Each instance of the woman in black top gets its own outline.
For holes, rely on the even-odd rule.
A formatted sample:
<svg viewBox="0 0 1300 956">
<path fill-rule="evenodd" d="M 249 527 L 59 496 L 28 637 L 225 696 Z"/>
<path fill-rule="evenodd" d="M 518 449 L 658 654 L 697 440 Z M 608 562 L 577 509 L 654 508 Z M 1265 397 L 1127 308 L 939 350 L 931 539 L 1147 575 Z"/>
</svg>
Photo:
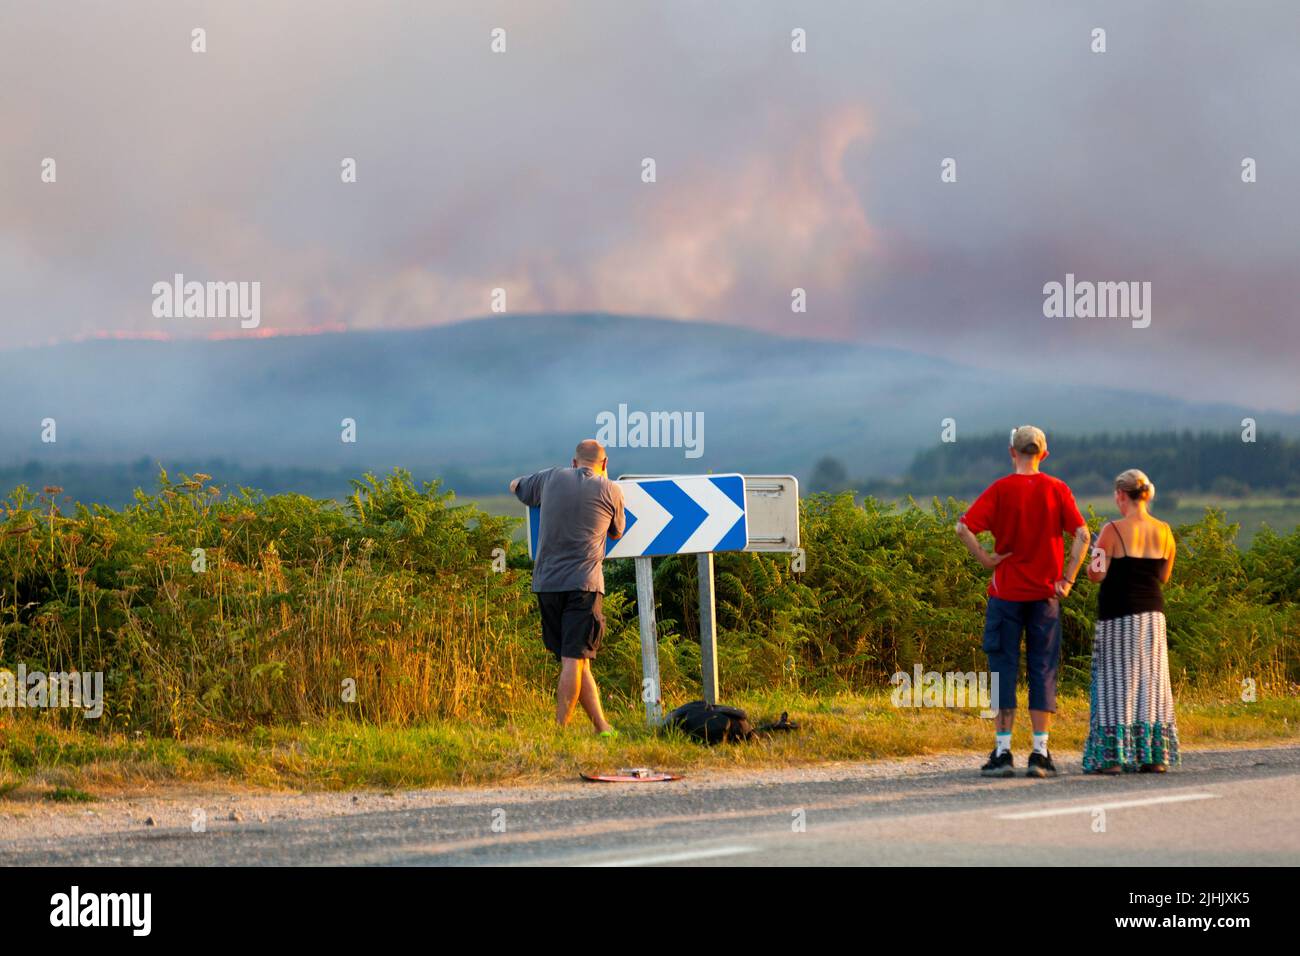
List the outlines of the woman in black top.
<svg viewBox="0 0 1300 956">
<path fill-rule="evenodd" d="M 1164 772 L 1169 764 L 1178 762 L 1178 743 L 1169 670 L 1162 586 L 1171 576 L 1176 547 L 1169 525 L 1151 516 L 1147 508 L 1155 493 L 1154 486 L 1141 470 L 1131 469 L 1116 477 L 1115 501 L 1123 517 L 1104 526 L 1096 542 L 1088 572 L 1090 580 L 1101 583 L 1092 662 L 1090 729 L 1083 756 L 1083 772 L 1118 773 L 1122 771 Z"/>
</svg>

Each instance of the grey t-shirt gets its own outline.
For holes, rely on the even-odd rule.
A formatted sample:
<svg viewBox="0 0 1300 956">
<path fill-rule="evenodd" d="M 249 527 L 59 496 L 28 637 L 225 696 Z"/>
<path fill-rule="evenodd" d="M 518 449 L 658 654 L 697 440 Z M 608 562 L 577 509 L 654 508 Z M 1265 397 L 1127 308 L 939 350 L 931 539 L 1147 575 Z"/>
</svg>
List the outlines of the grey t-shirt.
<svg viewBox="0 0 1300 956">
<path fill-rule="evenodd" d="M 540 508 L 540 523 L 532 585 L 533 592 L 588 591 L 604 593 L 603 562 L 607 535 L 621 536 L 625 529 L 624 498 L 622 490 L 616 483 L 586 467 L 549 469 L 517 479 L 516 496 L 525 505 Z"/>
</svg>

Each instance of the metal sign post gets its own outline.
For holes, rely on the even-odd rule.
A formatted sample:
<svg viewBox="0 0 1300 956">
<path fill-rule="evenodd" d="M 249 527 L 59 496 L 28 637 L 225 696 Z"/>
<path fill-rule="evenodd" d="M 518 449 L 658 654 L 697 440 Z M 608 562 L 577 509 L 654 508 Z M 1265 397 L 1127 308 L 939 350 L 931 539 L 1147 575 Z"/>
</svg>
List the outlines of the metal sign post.
<svg viewBox="0 0 1300 956">
<path fill-rule="evenodd" d="M 767 553 L 796 551 L 799 547 L 798 481 L 791 475 L 764 475 L 744 477 L 747 542 L 744 550 Z M 709 704 L 717 704 L 720 696 L 717 648 L 716 598 L 714 583 L 714 561 L 712 553 L 698 555 L 700 626 L 703 696 Z"/>
<path fill-rule="evenodd" d="M 643 669 L 642 696 L 645 706 L 647 726 L 657 727 L 663 719 L 662 697 L 657 649 L 657 629 L 654 604 L 652 562 L 651 557 L 638 557 L 634 559 Z"/>
<path fill-rule="evenodd" d="M 718 673 L 716 631 L 716 612 L 713 575 L 714 561 L 712 553 L 698 554 L 699 604 L 700 610 L 699 635 L 701 650 L 703 697 L 708 704 L 718 704 Z"/>
</svg>

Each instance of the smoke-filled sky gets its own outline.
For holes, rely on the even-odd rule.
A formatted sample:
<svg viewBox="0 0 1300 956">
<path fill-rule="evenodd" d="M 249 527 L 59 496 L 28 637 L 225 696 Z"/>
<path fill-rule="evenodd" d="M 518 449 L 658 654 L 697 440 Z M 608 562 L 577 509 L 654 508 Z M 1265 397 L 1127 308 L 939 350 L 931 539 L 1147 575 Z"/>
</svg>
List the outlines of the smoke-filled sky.
<svg viewBox="0 0 1300 956">
<path fill-rule="evenodd" d="M 9 347 L 106 334 L 238 335 L 301 329 L 409 327 L 486 315 L 493 287 L 506 288 L 509 311 L 607 311 L 726 322 L 770 332 L 900 346 L 981 366 L 1267 408 L 1300 410 L 1296 381 L 1300 279 L 1300 3 L 1276 2 L 828 2 L 659 0 L 351 2 L 266 0 L 75 2 L 0 1 L 0 321 Z M 180 272 L 189 280 L 260 281 L 262 328 L 244 333 L 229 319 L 155 319 L 151 286 Z M 1151 282 L 1151 326 L 1136 330 L 1127 319 L 1045 318 L 1043 286 L 1070 273 L 1082 280 Z M 808 313 L 790 312 L 792 288 L 807 289 Z M 343 158 L 356 158 L 358 182 L 340 182 Z M 191 53 L 192 28 L 206 29 L 207 53 Z M 957 182 L 940 182 L 941 161 L 956 159 Z M 656 159 L 657 182 L 641 182 L 643 157 Z M 806 30 L 807 53 L 791 52 L 792 29 Z M 1256 160 L 1258 182 L 1242 183 L 1243 158 Z M 56 159 L 57 182 L 40 181 L 44 158 Z M 495 27 L 506 30 L 506 53 L 489 49 Z M 1094 27 L 1105 28 L 1106 53 L 1092 53 Z"/>
</svg>

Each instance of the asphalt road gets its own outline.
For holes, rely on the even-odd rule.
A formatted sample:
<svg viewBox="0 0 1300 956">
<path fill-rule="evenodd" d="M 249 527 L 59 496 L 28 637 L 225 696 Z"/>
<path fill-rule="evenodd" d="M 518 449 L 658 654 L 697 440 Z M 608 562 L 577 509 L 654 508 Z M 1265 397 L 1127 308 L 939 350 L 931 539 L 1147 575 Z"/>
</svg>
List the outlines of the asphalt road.
<svg viewBox="0 0 1300 956">
<path fill-rule="evenodd" d="M 700 775 L 676 783 L 620 785 L 569 784 L 541 787 L 356 794 L 186 794 L 103 802 L 92 809 L 0 806 L 0 865 L 190 865 L 944 865 L 989 864 L 1077 865 L 1300 865 L 1300 747 L 1186 753 L 1182 767 L 1165 775 L 1083 776 L 1076 760 L 1056 758 L 1064 773 L 1051 780 L 985 780 L 978 775 L 979 755 L 751 773 Z"/>
</svg>

